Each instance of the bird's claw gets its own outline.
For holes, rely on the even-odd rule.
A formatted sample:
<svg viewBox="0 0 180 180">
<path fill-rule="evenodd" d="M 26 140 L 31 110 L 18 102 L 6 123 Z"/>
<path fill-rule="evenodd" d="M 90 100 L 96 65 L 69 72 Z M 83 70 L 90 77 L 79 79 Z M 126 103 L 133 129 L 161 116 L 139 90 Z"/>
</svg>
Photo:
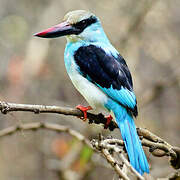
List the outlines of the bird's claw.
<svg viewBox="0 0 180 180">
<path fill-rule="evenodd" d="M 110 115 L 109 115 L 105 117 L 107 121 L 106 122 L 105 127 L 104 125 L 104 129 L 107 129 L 110 123 L 113 119 L 114 118 Z"/>
<path fill-rule="evenodd" d="M 87 112 L 88 110 L 92 110 L 92 107 L 91 106 L 87 106 L 77 105 L 76 108 L 82 111 L 84 116 L 85 117 L 81 117 L 81 120 L 82 118 L 84 122 L 85 121 L 87 120 Z"/>
</svg>

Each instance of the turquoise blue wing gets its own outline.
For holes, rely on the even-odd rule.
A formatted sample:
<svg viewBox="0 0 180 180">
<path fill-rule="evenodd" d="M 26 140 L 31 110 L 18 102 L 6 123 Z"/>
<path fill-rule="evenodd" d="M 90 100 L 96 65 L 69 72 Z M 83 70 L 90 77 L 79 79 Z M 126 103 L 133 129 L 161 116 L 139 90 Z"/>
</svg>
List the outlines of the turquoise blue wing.
<svg viewBox="0 0 180 180">
<path fill-rule="evenodd" d="M 97 85 L 100 89 L 114 100 L 116 101 L 122 105 L 128 108 L 133 110 L 134 109 L 136 108 L 136 103 L 137 105 L 136 98 L 136 97 L 133 91 L 128 90 L 127 88 L 121 87 L 121 89 L 119 90 L 113 89 L 113 87 L 107 88 L 103 88 L 99 85 Z"/>
</svg>

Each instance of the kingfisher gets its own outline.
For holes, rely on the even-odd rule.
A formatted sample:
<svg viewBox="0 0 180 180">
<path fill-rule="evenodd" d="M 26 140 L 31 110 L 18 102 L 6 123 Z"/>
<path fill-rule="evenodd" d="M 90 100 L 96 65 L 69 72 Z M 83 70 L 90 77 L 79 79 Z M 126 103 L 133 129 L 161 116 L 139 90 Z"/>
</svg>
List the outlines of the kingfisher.
<svg viewBox="0 0 180 180">
<path fill-rule="evenodd" d="M 105 110 L 110 114 L 107 118 L 106 127 L 114 118 L 120 130 L 122 138 L 124 142 L 130 163 L 140 174 L 149 173 L 149 165 L 136 130 L 136 126 L 133 118 L 138 115 L 137 103 L 135 94 L 133 90 L 133 84 L 131 74 L 124 59 L 112 45 L 108 39 L 103 29 L 99 18 L 89 11 L 81 10 L 76 10 L 67 13 L 61 23 L 35 34 L 35 36 L 43 38 L 55 38 L 65 36 L 67 40 L 64 56 L 65 66 L 68 74 L 73 84 L 86 100 L 91 105 L 86 107 L 78 104 L 77 108 L 80 109 L 84 114 L 84 119 L 87 119 L 87 111 L 93 109 L 99 111 Z"/>
</svg>

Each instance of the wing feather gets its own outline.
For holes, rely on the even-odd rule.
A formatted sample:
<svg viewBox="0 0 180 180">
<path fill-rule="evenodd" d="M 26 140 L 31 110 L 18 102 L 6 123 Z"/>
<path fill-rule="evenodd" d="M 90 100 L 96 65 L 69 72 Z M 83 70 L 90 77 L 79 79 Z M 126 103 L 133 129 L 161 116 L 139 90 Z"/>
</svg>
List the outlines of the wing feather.
<svg viewBox="0 0 180 180">
<path fill-rule="evenodd" d="M 97 85 L 99 88 L 111 98 L 120 104 L 124 106 L 132 112 L 134 116 L 137 116 L 137 106 L 136 97 L 133 91 L 133 87 L 132 78 L 127 65 L 124 59 L 118 54 L 116 57 L 112 55 L 107 54 L 103 49 L 94 45 L 90 45 L 88 46 L 83 46 L 81 47 L 75 52 L 74 57 L 75 61 L 77 64 L 79 68 L 80 73 L 90 81 Z"/>
</svg>

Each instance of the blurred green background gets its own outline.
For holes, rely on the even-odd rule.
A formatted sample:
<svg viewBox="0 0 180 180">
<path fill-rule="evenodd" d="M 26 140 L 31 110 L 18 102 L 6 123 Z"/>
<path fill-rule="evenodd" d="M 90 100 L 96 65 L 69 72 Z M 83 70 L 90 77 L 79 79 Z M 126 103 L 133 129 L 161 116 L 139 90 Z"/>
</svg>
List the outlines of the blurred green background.
<svg viewBox="0 0 180 180">
<path fill-rule="evenodd" d="M 90 10 L 100 18 L 105 31 L 112 43 L 126 60 L 133 76 L 134 86 L 139 108 L 139 115 L 136 121 L 137 126 L 145 127 L 169 142 L 171 145 L 180 146 L 180 59 L 180 0 L 110 0 L 75 0 L 55 0 L 51 1 L 47 0 L 1 0 L 0 5 L 0 83 L 1 87 L 0 94 L 1 101 L 21 103 L 55 105 L 74 107 L 78 104 L 87 104 L 71 83 L 65 71 L 63 56 L 66 41 L 64 37 L 50 40 L 33 37 L 33 33 L 40 31 L 60 22 L 68 11 L 79 9 Z M 0 179 L 13 180 L 30 180 L 49 179 L 53 180 L 62 179 L 66 180 L 95 179 L 105 179 L 109 180 L 114 178 L 115 174 L 101 157 L 92 153 L 88 148 L 66 134 L 59 134 L 42 130 L 35 132 L 23 132 L 10 136 L 4 137 L 0 139 Z M 35 115 L 32 113 L 22 113 L 18 112 L 5 115 L 0 114 L 0 125 L 1 129 L 14 125 L 23 123 L 40 121 L 55 122 L 68 126 L 80 132 L 90 139 L 97 137 L 101 131 L 105 136 L 110 134 L 116 137 L 121 138 L 118 129 L 111 133 L 100 126 L 84 123 L 76 118 L 50 114 Z M 147 150 L 147 156 L 151 166 L 151 174 L 155 177 L 164 177 L 173 172 L 168 163 L 168 158 L 154 158 Z"/>
</svg>

